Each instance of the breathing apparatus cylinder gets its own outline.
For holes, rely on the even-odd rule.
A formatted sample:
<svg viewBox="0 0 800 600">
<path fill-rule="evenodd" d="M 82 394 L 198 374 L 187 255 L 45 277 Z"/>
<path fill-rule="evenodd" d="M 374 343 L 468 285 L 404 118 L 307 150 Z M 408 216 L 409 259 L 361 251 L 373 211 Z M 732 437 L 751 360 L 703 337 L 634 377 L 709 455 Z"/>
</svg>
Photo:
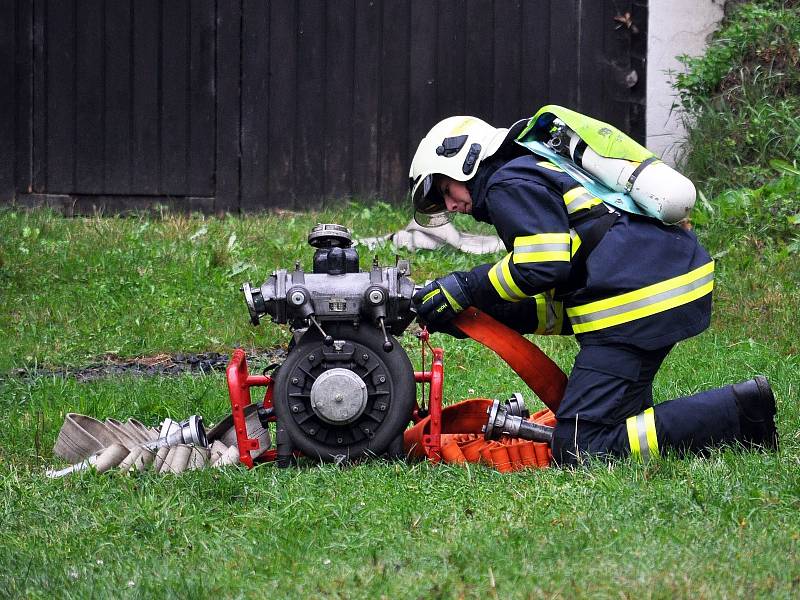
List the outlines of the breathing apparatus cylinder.
<svg viewBox="0 0 800 600">
<path fill-rule="evenodd" d="M 640 162 L 604 157 L 593 150 L 572 129 L 566 129 L 569 140 L 569 156 L 575 163 L 614 191 L 628 193 L 634 201 L 638 205 L 648 214 L 670 224 L 676 223 L 687 217 L 696 202 L 696 189 L 691 181 L 668 165 L 655 158 Z"/>
</svg>

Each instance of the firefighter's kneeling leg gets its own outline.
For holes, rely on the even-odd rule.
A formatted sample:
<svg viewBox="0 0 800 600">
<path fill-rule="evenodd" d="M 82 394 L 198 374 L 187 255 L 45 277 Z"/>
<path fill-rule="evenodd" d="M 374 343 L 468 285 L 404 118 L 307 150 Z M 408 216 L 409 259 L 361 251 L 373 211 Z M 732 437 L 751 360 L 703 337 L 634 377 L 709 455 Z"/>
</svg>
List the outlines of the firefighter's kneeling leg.
<svg viewBox="0 0 800 600">
<path fill-rule="evenodd" d="M 653 405 L 652 392 L 653 379 L 671 346 L 652 351 L 646 351 L 622 344 L 608 344 L 600 346 L 583 346 L 578 354 L 557 414 L 558 424 L 554 432 L 553 453 L 555 460 L 561 464 L 575 464 L 587 456 L 623 456 L 630 453 L 625 424 L 628 417 L 642 413 Z"/>
<path fill-rule="evenodd" d="M 680 452 L 689 451 L 696 452 L 710 447 L 741 440 L 740 418 L 732 385 L 673 400 L 652 406 L 652 380 L 671 347 L 648 352 L 624 345 L 583 346 L 576 359 L 563 399 L 557 414 L 558 424 L 554 432 L 553 453 L 556 462 L 567 465 L 579 463 L 587 456 L 603 457 L 632 455 L 643 460 L 654 458 L 667 447 Z"/>
<path fill-rule="evenodd" d="M 645 462 L 658 457 L 667 447 L 679 453 L 688 452 L 700 452 L 709 448 L 739 441 L 741 437 L 738 411 L 731 385 L 665 402 L 626 418 L 624 422 L 614 425 L 609 425 L 574 419 L 560 420 L 554 432 L 553 443 L 553 457 L 561 465 L 573 465 L 581 463 L 588 457 L 632 456 Z"/>
</svg>

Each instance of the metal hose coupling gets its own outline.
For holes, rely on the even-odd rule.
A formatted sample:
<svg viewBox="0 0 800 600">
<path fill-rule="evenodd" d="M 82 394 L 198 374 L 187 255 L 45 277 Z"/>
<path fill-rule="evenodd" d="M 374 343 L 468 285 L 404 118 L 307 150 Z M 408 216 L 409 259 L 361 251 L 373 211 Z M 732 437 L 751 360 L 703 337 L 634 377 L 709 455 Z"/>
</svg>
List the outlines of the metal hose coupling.
<svg viewBox="0 0 800 600">
<path fill-rule="evenodd" d="M 180 423 L 167 419 L 163 422 L 161 430 L 159 434 L 159 438 L 143 445 L 144 448 L 153 449 L 157 449 L 163 447 L 170 447 L 182 444 L 188 444 L 206 447 L 208 443 L 203 422 L 202 416 L 198 415 L 193 415 Z"/>
<path fill-rule="evenodd" d="M 495 440 L 505 436 L 538 442 L 551 443 L 553 435 L 553 428 L 527 420 L 528 413 L 521 394 L 515 393 L 506 403 L 501 404 L 498 400 L 494 400 L 491 406 L 487 409 L 488 419 L 486 424 L 481 428 L 486 440 Z"/>
</svg>

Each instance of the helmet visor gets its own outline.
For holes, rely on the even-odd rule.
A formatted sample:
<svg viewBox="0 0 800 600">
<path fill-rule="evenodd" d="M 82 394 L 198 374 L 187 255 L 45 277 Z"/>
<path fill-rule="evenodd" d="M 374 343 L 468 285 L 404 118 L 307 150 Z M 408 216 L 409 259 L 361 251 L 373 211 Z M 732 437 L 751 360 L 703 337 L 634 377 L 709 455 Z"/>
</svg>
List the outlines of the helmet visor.
<svg viewBox="0 0 800 600">
<path fill-rule="evenodd" d="M 444 200 L 437 186 L 434 184 L 435 174 L 431 174 L 424 177 L 422 181 L 417 184 L 413 190 L 413 196 L 412 200 L 415 211 L 428 214 L 445 211 L 445 205 Z"/>
</svg>

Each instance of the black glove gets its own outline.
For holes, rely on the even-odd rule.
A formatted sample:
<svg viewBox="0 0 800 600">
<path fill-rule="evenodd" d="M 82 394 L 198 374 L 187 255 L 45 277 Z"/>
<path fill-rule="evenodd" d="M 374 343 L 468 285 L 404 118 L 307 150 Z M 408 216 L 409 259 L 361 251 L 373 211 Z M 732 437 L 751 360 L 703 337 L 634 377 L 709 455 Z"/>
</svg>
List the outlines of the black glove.
<svg viewBox="0 0 800 600">
<path fill-rule="evenodd" d="M 416 310 L 419 322 L 429 326 L 430 331 L 443 329 L 444 325 L 473 303 L 467 290 L 466 274 L 462 272 L 454 272 L 443 278 L 435 280 L 416 292 L 412 298 L 412 306 Z"/>
</svg>

